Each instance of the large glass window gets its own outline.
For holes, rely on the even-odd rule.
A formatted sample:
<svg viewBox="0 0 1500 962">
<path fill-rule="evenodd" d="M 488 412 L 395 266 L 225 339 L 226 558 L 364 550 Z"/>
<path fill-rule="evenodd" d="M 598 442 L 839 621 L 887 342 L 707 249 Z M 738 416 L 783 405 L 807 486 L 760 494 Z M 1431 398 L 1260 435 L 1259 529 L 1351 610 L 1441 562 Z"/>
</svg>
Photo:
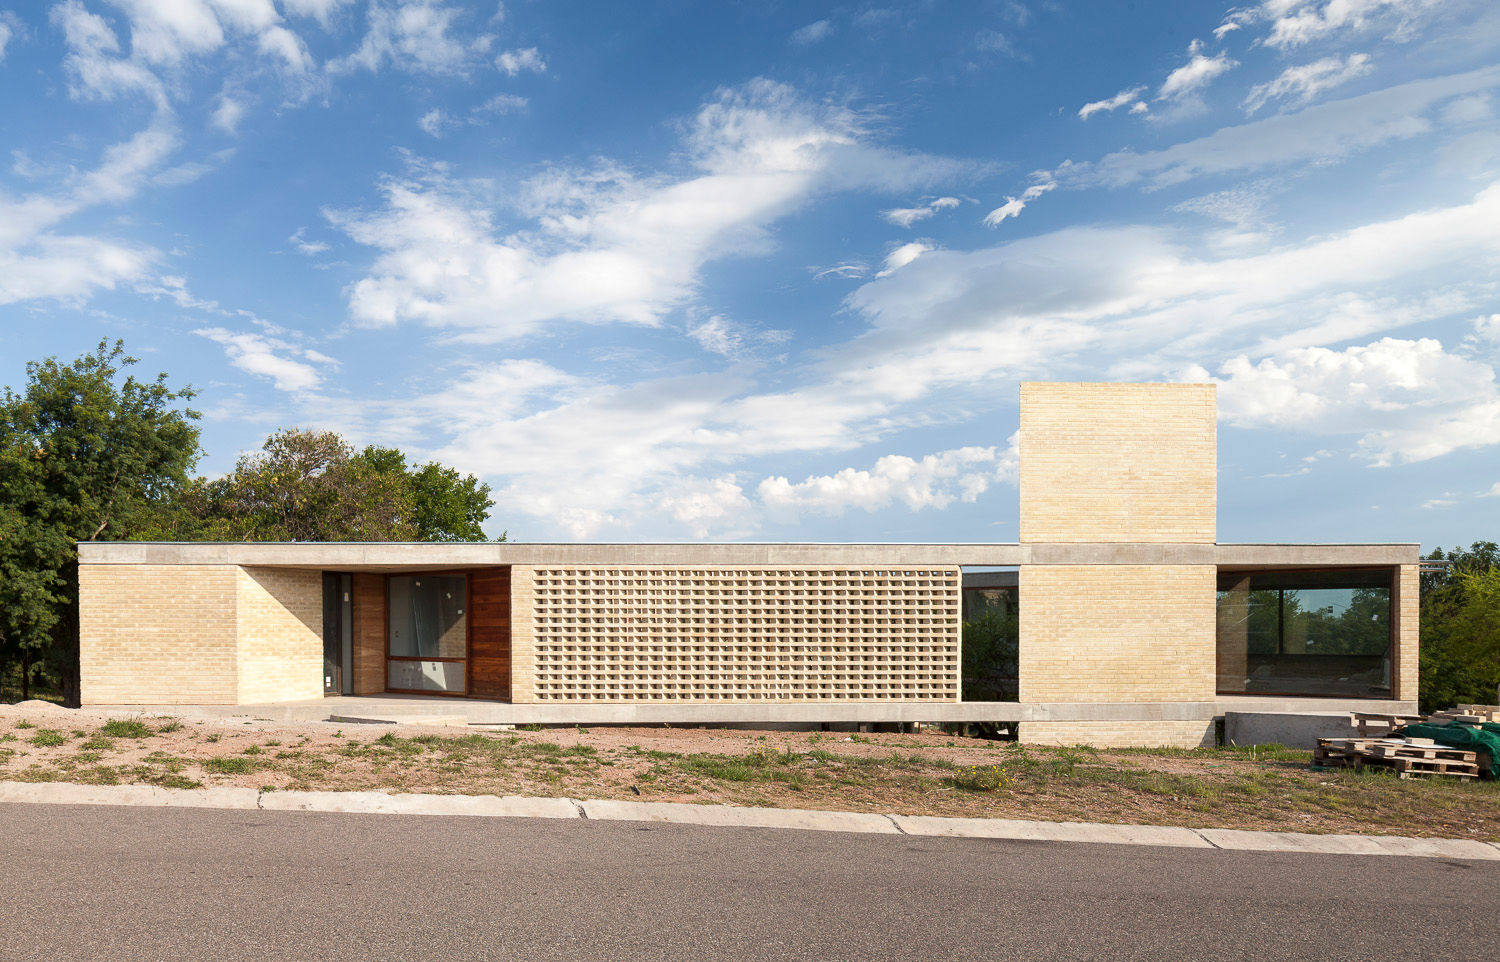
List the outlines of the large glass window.
<svg viewBox="0 0 1500 962">
<path fill-rule="evenodd" d="M 966 575 L 966 583 L 962 593 L 962 698 L 966 701 L 1018 701 L 1018 662 L 1019 640 L 1018 597 L 1015 573 L 986 573 L 980 576 Z"/>
<path fill-rule="evenodd" d="M 388 580 L 388 689 L 464 693 L 467 651 L 466 578 L 462 575 L 391 576 Z"/>
<path fill-rule="evenodd" d="M 1389 697 L 1391 686 L 1391 572 L 1388 568 L 1333 571 L 1220 571 L 1218 589 L 1218 690 L 1223 693 Z"/>
</svg>

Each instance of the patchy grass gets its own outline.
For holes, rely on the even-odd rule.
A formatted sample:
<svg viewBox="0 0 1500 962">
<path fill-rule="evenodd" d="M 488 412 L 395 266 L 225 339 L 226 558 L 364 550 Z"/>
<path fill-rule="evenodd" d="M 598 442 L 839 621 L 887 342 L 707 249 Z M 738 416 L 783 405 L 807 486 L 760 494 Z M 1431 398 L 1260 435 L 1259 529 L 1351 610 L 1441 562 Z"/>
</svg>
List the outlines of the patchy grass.
<svg viewBox="0 0 1500 962">
<path fill-rule="evenodd" d="M 731 731 L 557 727 L 533 732 L 347 728 L 273 723 L 174 724 L 175 719 L 97 719 L 79 715 L 78 728 L 39 729 L 0 717 L 0 779 L 168 786 L 233 785 L 270 790 L 372 790 L 615 798 L 960 816 L 1071 820 L 1330 832 L 1371 832 L 1500 840 L 1500 784 L 1398 779 L 1383 772 L 1312 769 L 1309 753 L 1276 746 L 1195 750 L 1041 748 L 937 734 L 764 733 Z"/>
<path fill-rule="evenodd" d="M 141 719 L 112 719 L 104 723 L 100 730 L 103 735 L 119 738 L 145 738 L 157 733 Z"/>
</svg>

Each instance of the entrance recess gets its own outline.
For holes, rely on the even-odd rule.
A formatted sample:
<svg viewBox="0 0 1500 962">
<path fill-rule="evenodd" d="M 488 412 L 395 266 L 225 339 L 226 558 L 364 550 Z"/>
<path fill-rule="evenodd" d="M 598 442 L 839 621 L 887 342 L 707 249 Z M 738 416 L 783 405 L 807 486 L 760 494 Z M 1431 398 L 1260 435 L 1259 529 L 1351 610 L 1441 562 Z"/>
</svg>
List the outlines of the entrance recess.
<svg viewBox="0 0 1500 962">
<path fill-rule="evenodd" d="M 353 694 L 352 661 L 352 578 L 347 574 L 324 572 L 323 577 L 323 623 L 325 694 Z"/>
</svg>

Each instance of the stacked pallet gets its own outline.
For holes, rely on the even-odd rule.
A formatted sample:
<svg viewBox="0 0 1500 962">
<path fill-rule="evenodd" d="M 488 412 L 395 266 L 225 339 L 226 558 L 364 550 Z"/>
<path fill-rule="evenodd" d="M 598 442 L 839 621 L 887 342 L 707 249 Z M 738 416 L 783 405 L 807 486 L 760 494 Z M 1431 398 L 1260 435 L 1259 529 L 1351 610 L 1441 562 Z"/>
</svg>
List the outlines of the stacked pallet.
<svg viewBox="0 0 1500 962">
<path fill-rule="evenodd" d="M 1362 768 L 1366 766 L 1383 767 L 1395 770 L 1402 779 L 1422 775 L 1445 776 L 1468 780 L 1478 778 L 1479 769 L 1475 752 L 1438 745 L 1430 739 L 1412 738 L 1363 738 L 1320 738 L 1313 759 L 1314 766 Z"/>
<path fill-rule="evenodd" d="M 1429 716 L 1419 715 L 1404 715 L 1358 712 L 1351 712 L 1351 720 L 1356 727 L 1361 738 L 1378 737 L 1388 735 L 1394 730 L 1409 724 L 1416 724 L 1426 722 Z"/>
</svg>

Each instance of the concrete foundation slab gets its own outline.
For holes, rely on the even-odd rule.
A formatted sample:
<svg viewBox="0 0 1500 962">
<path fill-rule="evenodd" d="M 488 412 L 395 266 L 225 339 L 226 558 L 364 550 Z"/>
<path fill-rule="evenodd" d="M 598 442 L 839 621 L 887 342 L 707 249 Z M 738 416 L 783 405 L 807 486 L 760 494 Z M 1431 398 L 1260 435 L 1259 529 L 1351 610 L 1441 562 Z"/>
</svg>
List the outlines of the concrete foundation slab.
<svg viewBox="0 0 1500 962">
<path fill-rule="evenodd" d="M 1245 746 L 1279 744 L 1292 748 L 1313 750 L 1319 738 L 1356 737 L 1357 730 L 1348 711 L 1336 713 L 1305 714 L 1274 712 L 1225 712 L 1225 745 Z"/>
</svg>

